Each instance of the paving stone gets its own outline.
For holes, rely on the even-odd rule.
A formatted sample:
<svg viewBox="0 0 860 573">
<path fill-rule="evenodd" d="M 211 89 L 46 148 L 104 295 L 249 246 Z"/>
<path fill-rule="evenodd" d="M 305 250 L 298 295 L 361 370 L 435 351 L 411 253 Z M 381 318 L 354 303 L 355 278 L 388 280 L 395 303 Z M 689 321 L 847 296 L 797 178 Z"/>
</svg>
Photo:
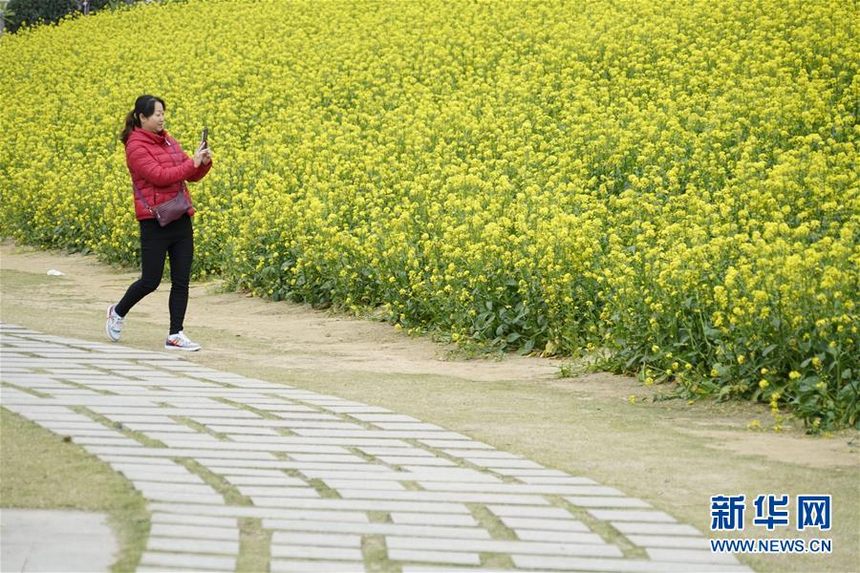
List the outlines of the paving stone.
<svg viewBox="0 0 860 573">
<path fill-rule="evenodd" d="M 562 476 L 555 477 L 533 476 L 520 476 L 516 478 L 525 483 L 531 484 L 552 485 L 596 485 L 596 481 L 584 477 Z"/>
<path fill-rule="evenodd" d="M 16 410 L 20 413 L 38 413 L 45 414 L 56 413 L 63 414 L 72 412 L 68 408 L 61 406 L 48 406 L 35 404 L 31 406 L 21 406 Z"/>
<path fill-rule="evenodd" d="M 493 483 L 486 483 L 426 482 L 420 479 L 419 482 L 425 489 L 439 491 L 478 492 L 496 493 L 558 495 L 574 493 L 585 495 L 603 496 L 621 494 L 617 489 L 600 486 L 565 486 Z"/>
<path fill-rule="evenodd" d="M 329 512 L 346 511 L 397 511 L 421 513 L 457 513 L 466 514 L 470 513 L 465 505 L 456 503 L 436 502 L 411 502 L 364 500 L 348 500 L 332 498 L 285 498 L 268 500 L 276 502 L 280 505 L 260 506 L 256 508 L 247 508 L 235 511 L 217 505 L 211 506 L 194 506 L 178 504 L 174 506 L 168 506 L 155 504 L 153 508 L 163 511 L 178 511 L 177 507 L 189 512 L 194 512 L 201 515 L 228 516 L 287 518 L 303 511 L 321 510 Z"/>
<path fill-rule="evenodd" d="M 160 424 L 166 426 L 166 428 L 176 426 L 178 423 L 172 419 L 166 416 L 149 416 L 127 415 L 106 415 L 104 416 L 113 422 L 116 422 L 121 424 L 134 423 L 139 423 Z"/>
<path fill-rule="evenodd" d="M 507 527 L 517 530 L 523 529 L 544 530 L 550 530 L 567 532 L 571 531 L 576 532 L 586 532 L 590 531 L 585 524 L 577 520 L 547 519 L 542 519 L 515 517 L 501 517 L 500 519 Z"/>
<path fill-rule="evenodd" d="M 157 468 L 149 468 L 149 471 L 144 471 L 119 468 L 112 466 L 124 475 L 130 480 L 137 482 L 163 482 L 187 484 L 202 484 L 206 483 L 199 476 L 189 473 L 181 473 L 159 472 L 154 470 Z"/>
<path fill-rule="evenodd" d="M 611 510 L 589 510 L 588 513 L 595 518 L 604 521 L 622 521 L 653 522 L 668 523 L 677 521 L 672 517 L 664 512 L 654 511 Z"/>
<path fill-rule="evenodd" d="M 154 440 L 162 441 L 166 446 L 173 448 L 207 448 L 220 449 L 218 446 L 226 442 L 210 435 L 201 433 L 192 434 L 184 433 L 162 432 L 153 432 L 149 431 L 144 434 Z"/>
<path fill-rule="evenodd" d="M 433 501 L 467 503 L 519 504 L 526 505 L 549 504 L 545 498 L 536 496 L 464 492 L 405 491 L 401 492 L 393 491 L 378 492 L 373 490 L 350 490 L 343 489 L 339 490 L 341 497 L 348 499 L 381 499 L 401 501 Z"/>
<path fill-rule="evenodd" d="M 239 551 L 239 541 L 207 540 L 192 538 L 164 537 L 155 537 L 150 535 L 147 545 L 147 550 L 158 551 L 173 551 L 183 553 L 197 553 L 216 554 L 237 555 Z"/>
<path fill-rule="evenodd" d="M 233 485 L 242 486 L 298 486 L 311 487 L 304 481 L 298 478 L 287 476 L 281 472 L 281 475 L 272 477 L 252 476 L 245 475 L 241 476 L 231 475 L 233 476 L 225 476 L 226 480 Z"/>
<path fill-rule="evenodd" d="M 89 452 L 100 456 L 105 455 L 138 456 L 142 458 L 153 457 L 188 458 L 208 458 L 222 460 L 247 460 L 273 461 L 277 459 L 271 453 L 252 451 L 216 450 L 200 449 L 168 448 L 111 446 L 85 446 Z"/>
<path fill-rule="evenodd" d="M 339 413 L 349 414 L 360 413 L 391 413 L 391 411 L 387 409 L 379 407 L 373 407 L 369 406 L 365 407 L 345 406 L 334 406 L 327 409 Z"/>
<path fill-rule="evenodd" d="M 152 524 L 173 524 L 182 525 L 205 526 L 225 528 L 238 528 L 238 519 L 230 517 L 221 517 L 194 515 L 183 513 L 153 512 L 151 515 Z"/>
<path fill-rule="evenodd" d="M 541 465 L 529 460 L 519 459 L 500 459 L 484 458 L 466 457 L 465 460 L 476 465 L 488 468 L 494 468 L 509 469 L 511 468 L 538 469 L 542 467 Z"/>
<path fill-rule="evenodd" d="M 461 436 L 453 432 L 438 432 L 395 430 L 334 430 L 296 428 L 292 430 L 300 436 L 313 437 L 335 437 L 358 438 L 386 438 L 417 439 L 433 437 L 437 434 L 439 438 L 456 438 Z"/>
<path fill-rule="evenodd" d="M 446 550 L 457 551 L 470 551 L 491 553 L 548 555 L 563 556 L 588 556 L 621 557 L 622 553 L 617 547 L 603 543 L 598 544 L 548 543 L 504 540 L 453 539 L 444 541 Z M 390 551 L 394 549 L 409 549 L 432 550 L 437 549 L 440 541 L 424 537 L 405 537 L 387 536 L 386 545 Z"/>
<path fill-rule="evenodd" d="M 273 558 L 294 558 L 362 561 L 362 552 L 360 548 L 328 547 L 318 547 L 299 545 L 277 545 L 273 543 L 271 547 L 271 554 Z"/>
<path fill-rule="evenodd" d="M 275 487 L 253 486 L 237 486 L 238 491 L 243 495 L 254 498 L 265 497 L 320 497 L 318 492 L 311 487 Z"/>
<path fill-rule="evenodd" d="M 263 527 L 267 529 L 293 531 L 333 533 L 346 533 L 366 535 L 389 535 L 422 536 L 415 539 L 428 538 L 437 548 L 440 543 L 448 544 L 456 540 L 462 540 L 468 543 L 489 540 L 490 535 L 485 529 L 463 527 L 410 525 L 379 523 L 351 523 L 335 521 L 304 521 L 269 519 L 263 518 Z"/>
<path fill-rule="evenodd" d="M 268 412 L 303 413 L 311 413 L 320 411 L 307 405 L 282 399 L 283 400 L 255 401 L 243 401 L 243 403 L 260 410 Z M 334 420 L 340 420 L 340 418 L 334 417 Z"/>
<path fill-rule="evenodd" d="M 644 501 L 639 499 L 624 497 L 581 497 L 565 497 L 566 500 L 575 505 L 583 507 L 600 508 L 649 508 L 652 506 Z"/>
<path fill-rule="evenodd" d="M 373 414 L 355 413 L 350 416 L 361 421 L 374 423 L 377 422 L 420 422 L 420 420 L 410 416 L 394 414 Z"/>
<path fill-rule="evenodd" d="M 703 550 L 699 551 L 695 550 L 646 548 L 646 552 L 653 561 L 680 562 L 689 563 L 733 564 L 738 564 L 736 557 L 728 553 L 714 553 L 709 550 Z"/>
<path fill-rule="evenodd" d="M 300 401 L 322 407 L 339 406 L 344 406 L 363 407 L 367 405 L 356 402 L 332 396 L 322 396 L 320 397 L 312 397 L 300 398 Z"/>
<path fill-rule="evenodd" d="M 133 422 L 122 425 L 127 429 L 136 432 L 145 432 L 148 437 L 152 431 L 155 435 L 164 434 L 173 436 L 186 435 L 197 435 L 201 433 L 185 425 L 176 423 L 172 424 L 137 424 Z"/>
<path fill-rule="evenodd" d="M 337 534 L 319 534 L 288 532 L 274 532 L 272 536 L 272 545 L 297 545 L 327 547 L 361 548 L 362 538 L 360 535 Z"/>
<path fill-rule="evenodd" d="M 381 475 L 392 470 L 386 466 L 367 464 L 333 464 L 313 462 L 295 462 L 278 460 L 273 457 L 267 460 L 244 459 L 213 458 L 201 456 L 194 456 L 195 460 L 206 466 L 237 467 L 243 467 L 263 469 L 288 469 L 301 471 L 307 475 L 309 471 L 336 471 L 340 470 L 349 471 L 359 471 Z"/>
<path fill-rule="evenodd" d="M 150 501 L 180 503 L 207 504 L 224 503 L 224 499 L 220 495 L 214 494 L 192 494 L 145 490 L 141 492 Z"/>
<path fill-rule="evenodd" d="M 235 476 L 262 477 L 279 478 L 286 475 L 283 471 L 276 469 L 263 469 L 244 467 L 243 466 L 235 467 L 212 465 L 207 465 L 206 468 L 214 473 L 226 476 Z"/>
<path fill-rule="evenodd" d="M 270 564 L 270 569 L 271 573 L 304 573 L 317 572 L 356 573 L 365 571 L 363 563 L 358 561 L 339 561 L 317 560 L 312 561 L 300 560 L 295 560 L 273 559 Z"/>
<path fill-rule="evenodd" d="M 579 543 L 598 544 L 603 543 L 603 540 L 598 534 L 583 532 L 534 530 L 530 529 L 515 529 L 514 532 L 520 540 L 556 543 Z"/>
<path fill-rule="evenodd" d="M 104 429 L 81 429 L 66 430 L 53 428 L 42 422 L 41 426 L 57 434 L 74 438 L 90 438 L 98 437 L 103 438 L 118 438 L 129 439 L 120 434 L 112 430 Z M 77 443 L 85 443 L 77 439 L 75 441 Z"/>
<path fill-rule="evenodd" d="M 81 436 L 79 437 L 75 437 L 74 442 L 83 445 L 108 446 L 125 446 L 132 447 L 141 446 L 141 443 L 133 439 L 121 436 L 117 437 L 89 436 Z"/>
<path fill-rule="evenodd" d="M 444 551 L 426 551 L 402 549 L 388 549 L 388 558 L 393 561 L 436 563 L 464 565 L 480 565 L 480 556 L 476 553 Z"/>
<path fill-rule="evenodd" d="M 98 392 L 86 389 L 78 389 L 71 388 L 67 389 L 59 389 L 48 391 L 47 393 L 55 397 L 64 401 L 69 397 L 92 397 L 99 396 Z"/>
<path fill-rule="evenodd" d="M 572 477 L 568 474 L 558 470 L 552 470 L 544 468 L 540 469 L 522 469 L 496 468 L 493 472 L 503 475 L 517 478 L 528 477 Z"/>
<path fill-rule="evenodd" d="M 378 459 L 382 462 L 391 465 L 412 465 L 417 466 L 456 467 L 455 463 L 449 460 L 443 458 L 431 457 L 407 456 L 379 456 Z"/>
<path fill-rule="evenodd" d="M 257 419 L 242 419 L 214 418 L 203 416 L 190 416 L 193 420 L 203 425 L 219 427 L 225 427 L 223 431 L 228 431 L 227 426 L 236 426 L 236 434 L 241 430 L 245 430 L 253 428 L 280 428 L 284 427 L 284 420 L 277 420 L 261 418 Z"/>
<path fill-rule="evenodd" d="M 280 508 L 260 506 L 236 506 L 205 504 L 168 504 L 156 502 L 150 503 L 150 508 L 155 511 L 173 512 L 184 511 L 200 516 L 223 517 L 243 517 L 281 519 L 292 521 L 302 521 L 323 522 L 330 521 L 364 523 L 368 523 L 369 519 L 364 511 L 385 511 L 385 509 L 367 505 L 342 503 L 340 499 L 286 498 L 279 501 L 292 501 L 295 508 Z"/>
<path fill-rule="evenodd" d="M 522 457 L 506 452 L 495 450 L 483 450 L 461 449 L 442 449 L 444 453 L 453 457 L 462 458 L 500 459 L 523 459 Z"/>
<path fill-rule="evenodd" d="M 632 543 L 641 547 L 665 548 L 710 550 L 710 545 L 708 540 L 703 537 L 681 536 L 640 535 L 632 535 L 625 535 Z"/>
<path fill-rule="evenodd" d="M 248 411 L 235 408 L 227 410 L 221 410 L 182 408 L 154 407 L 119 407 L 93 406 L 93 411 L 105 415 L 125 415 L 146 416 L 150 415 L 159 416 L 182 416 L 189 417 L 205 415 L 210 418 L 215 418 L 222 417 L 226 419 L 246 419 L 259 418 L 258 415 Z"/>
<path fill-rule="evenodd" d="M 40 571 L 109 571 L 120 546 L 114 532 L 108 523 L 108 516 L 102 513 L 70 511 L 34 510 L 4 508 L 0 513 L 0 536 L 2 540 L 2 570 L 7 572 Z"/>
<path fill-rule="evenodd" d="M 225 449 L 249 451 L 249 450 L 258 451 L 287 453 L 292 455 L 297 454 L 324 455 L 350 455 L 347 450 L 339 446 L 312 445 L 287 443 L 288 437 L 281 437 L 274 439 L 272 443 L 259 443 L 259 436 L 255 436 L 253 441 L 236 440 L 237 436 L 229 441 L 221 441 L 214 445 L 200 445 L 207 449 Z M 330 460 L 336 463 L 347 463 L 351 461 L 355 463 L 366 463 L 363 458 L 358 457 L 352 460 L 343 459 L 343 461 L 337 462 L 337 458 Z M 322 458 L 316 461 L 326 463 L 326 459 Z M 197 444 L 186 444 L 189 447 L 197 447 Z M 176 447 L 187 446 L 178 442 Z"/>
<path fill-rule="evenodd" d="M 496 450 L 492 446 L 463 437 L 456 439 L 444 439 L 432 437 L 425 439 L 419 439 L 418 441 L 426 446 L 444 450 L 453 449 L 461 449 L 472 450 L 476 449 L 487 450 Z"/>
<path fill-rule="evenodd" d="M 426 450 L 417 448 L 413 446 L 408 445 L 402 448 L 384 447 L 359 447 L 358 449 L 371 456 L 379 456 L 420 457 L 435 458 L 434 454 Z"/>
<path fill-rule="evenodd" d="M 90 418 L 79 414 L 69 413 L 71 414 L 24 414 L 24 417 L 36 422 L 45 421 L 56 421 L 79 422 L 93 421 Z M 4 401 L 4 407 L 9 407 L 8 403 Z"/>
<path fill-rule="evenodd" d="M 520 517 L 550 519 L 573 519 L 573 515 L 565 509 L 556 507 L 536 506 L 537 507 L 521 506 L 493 505 L 488 505 L 487 509 L 496 515 L 502 517 Z"/>
<path fill-rule="evenodd" d="M 282 405 L 294 405 L 294 402 L 281 398 L 270 398 L 260 394 L 257 397 L 243 401 L 243 403 L 256 407 L 275 405 L 275 406 Z"/>
<path fill-rule="evenodd" d="M 424 525 L 439 525 L 462 526 L 478 526 L 479 524 L 472 515 L 462 514 L 439 514 L 417 513 L 391 512 L 390 517 L 393 522 L 399 524 Z"/>
<path fill-rule="evenodd" d="M 640 522 L 612 522 L 611 525 L 620 532 L 626 535 L 631 534 L 685 536 L 701 536 L 701 533 L 695 528 L 689 525 Z"/>
<path fill-rule="evenodd" d="M 214 540 L 239 541 L 239 530 L 235 527 L 230 528 L 195 525 L 174 524 L 168 523 L 153 523 L 150 532 L 150 538 L 154 537 L 169 538 L 188 538 Z"/>
<path fill-rule="evenodd" d="M 234 439 L 241 435 L 247 435 L 273 437 L 279 437 L 278 432 L 273 429 L 256 427 L 243 427 L 235 426 L 213 425 L 206 426 L 212 431 L 229 435 Z"/>
<path fill-rule="evenodd" d="M 460 567 L 449 565 L 428 565 L 430 564 L 414 565 L 404 564 L 401 568 L 402 573 L 473 573 L 477 570 L 486 571 L 486 569 L 477 569 L 474 567 Z"/>
<path fill-rule="evenodd" d="M 310 462 L 350 463 L 355 464 L 366 463 L 365 459 L 352 454 L 319 454 L 297 453 L 290 453 L 290 458 L 297 461 Z"/>
<path fill-rule="evenodd" d="M 349 480 L 323 479 L 323 482 L 329 487 L 335 489 L 366 489 L 392 491 L 404 491 L 407 489 L 397 481 L 389 480 L 374 481 L 358 480 Z"/>
<path fill-rule="evenodd" d="M 179 482 L 146 481 L 142 480 L 132 479 L 131 480 L 136 489 L 147 492 L 168 492 L 200 495 L 203 494 L 215 494 L 215 490 L 210 486 L 203 483 L 198 484 Z"/>
<path fill-rule="evenodd" d="M 144 457 L 124 455 L 103 455 L 99 457 L 101 460 L 111 464 L 128 464 L 141 465 L 159 472 L 168 471 L 172 468 L 185 468 L 169 459 L 153 457 Z"/>
<path fill-rule="evenodd" d="M 437 425 L 428 423 L 416 422 L 383 422 L 373 422 L 374 425 L 385 430 L 399 430 L 422 431 L 437 431 L 446 432 L 447 430 Z"/>
<path fill-rule="evenodd" d="M 399 466 L 402 471 L 413 475 L 415 481 L 424 481 L 431 482 L 448 481 L 460 483 L 485 484 L 502 484 L 501 479 L 489 473 L 478 471 L 470 468 L 450 467 L 436 467 L 402 464 Z"/>
<path fill-rule="evenodd" d="M 751 571 L 746 568 L 741 568 L 700 564 L 680 563 L 658 563 L 650 561 L 627 559 L 605 559 L 560 557 L 521 555 L 512 555 L 515 567 L 529 569 L 571 571 L 620 572 L 645 573 L 689 573 L 693 571 L 700 573 L 728 573 L 732 571 Z"/>
<path fill-rule="evenodd" d="M 140 564 L 144 566 L 164 567 L 184 567 L 201 570 L 224 571 L 234 571 L 236 564 L 236 558 L 204 555 L 165 553 L 147 550 L 141 557 Z"/>
<path fill-rule="evenodd" d="M 361 471 L 341 471 L 337 468 L 321 470 L 309 469 L 301 471 L 308 477 L 324 479 L 369 480 L 422 481 L 443 481 L 451 479 L 466 480 L 473 480 L 479 482 L 484 482 L 492 478 L 492 476 L 485 476 L 476 472 L 474 474 L 464 473 L 459 474 L 433 473 L 422 471 L 427 468 L 413 467 L 413 471 L 397 471 L 384 466 L 367 464 L 363 466 L 357 466 Z M 375 470 L 372 468 L 380 468 Z"/>
</svg>

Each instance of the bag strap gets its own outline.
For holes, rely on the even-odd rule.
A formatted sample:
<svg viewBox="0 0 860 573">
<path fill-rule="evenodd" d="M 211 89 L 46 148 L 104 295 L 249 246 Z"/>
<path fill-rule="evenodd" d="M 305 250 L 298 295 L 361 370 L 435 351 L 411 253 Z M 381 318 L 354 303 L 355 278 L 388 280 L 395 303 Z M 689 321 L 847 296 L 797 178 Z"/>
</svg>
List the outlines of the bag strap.
<svg viewBox="0 0 860 573">
<path fill-rule="evenodd" d="M 150 214 L 154 215 L 153 210 L 143 197 L 135 183 L 132 176 L 132 184 L 135 196 L 139 199 L 144 206 L 149 212 Z"/>
</svg>

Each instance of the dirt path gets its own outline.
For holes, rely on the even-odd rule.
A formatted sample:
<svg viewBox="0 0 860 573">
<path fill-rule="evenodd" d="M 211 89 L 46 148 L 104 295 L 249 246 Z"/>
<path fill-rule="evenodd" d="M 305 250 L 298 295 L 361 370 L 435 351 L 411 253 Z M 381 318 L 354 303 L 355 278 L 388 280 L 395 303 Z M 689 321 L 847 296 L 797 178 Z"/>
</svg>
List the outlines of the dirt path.
<svg viewBox="0 0 860 573">
<path fill-rule="evenodd" d="M 551 380 L 558 374 L 559 361 L 531 357 L 507 356 L 503 362 L 490 359 L 448 361 L 444 356 L 453 350 L 434 343 L 426 338 L 412 337 L 396 331 L 389 324 L 348 318 L 317 311 L 306 305 L 271 302 L 234 293 L 219 294 L 219 282 L 192 284 L 186 330 L 192 335 L 195 325 L 232 332 L 235 336 L 262 340 L 281 353 L 270 360 L 272 365 L 328 371 L 352 371 L 451 376 L 474 381 L 525 380 Z M 15 246 L 7 242 L 2 245 L 3 269 L 42 275 L 55 268 L 65 273 L 60 282 L 69 282 L 63 287 L 82 293 L 89 293 L 107 301 L 119 299 L 127 286 L 137 278 L 138 272 L 115 269 L 100 263 L 95 258 L 72 254 L 58 258 L 57 254 Z M 165 283 L 131 312 L 129 323 L 140 318 L 154 323 L 160 316 L 165 321 L 169 283 Z M 92 309 L 88 297 L 79 301 L 66 301 L 68 305 L 82 309 Z M 230 352 L 226 347 L 207 348 L 210 353 Z"/>
</svg>

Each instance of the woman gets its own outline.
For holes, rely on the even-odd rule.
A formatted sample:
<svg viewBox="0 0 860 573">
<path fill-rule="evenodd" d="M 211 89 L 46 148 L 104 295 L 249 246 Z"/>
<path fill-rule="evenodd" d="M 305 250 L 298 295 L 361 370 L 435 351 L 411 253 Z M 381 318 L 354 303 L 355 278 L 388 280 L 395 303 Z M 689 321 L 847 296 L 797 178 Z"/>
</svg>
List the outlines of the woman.
<svg viewBox="0 0 860 573">
<path fill-rule="evenodd" d="M 149 209 L 174 198 L 178 193 L 185 193 L 191 203 L 184 181 L 200 181 L 211 168 L 211 153 L 205 140 L 198 146 L 192 159 L 185 154 L 178 143 L 164 130 L 165 104 L 161 98 L 145 94 L 136 99 L 134 109 L 126 116 L 125 127 L 120 136 L 126 148 L 126 160 L 135 193 L 135 213 L 140 226 L 142 277 L 131 285 L 119 303 L 108 307 L 106 329 L 108 337 L 115 342 L 119 340 L 125 318 L 133 306 L 160 285 L 166 256 L 170 257 L 171 288 L 169 300 L 170 328 L 164 349 L 193 351 L 200 350 L 200 345 L 188 340 L 183 331 L 183 323 L 187 306 L 190 275 L 193 255 L 193 236 L 191 218 L 195 211 L 190 207 L 179 219 L 162 227 Z"/>
</svg>

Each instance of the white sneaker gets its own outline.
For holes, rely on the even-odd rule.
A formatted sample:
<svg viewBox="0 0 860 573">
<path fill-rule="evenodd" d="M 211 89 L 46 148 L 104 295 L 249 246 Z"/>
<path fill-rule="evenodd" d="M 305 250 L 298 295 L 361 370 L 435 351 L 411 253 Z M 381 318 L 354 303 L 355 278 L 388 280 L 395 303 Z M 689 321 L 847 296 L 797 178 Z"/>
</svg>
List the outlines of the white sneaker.
<svg viewBox="0 0 860 573">
<path fill-rule="evenodd" d="M 184 332 L 180 331 L 179 333 L 173 335 L 169 335 L 165 343 L 165 350 L 197 351 L 202 347 L 199 344 L 195 343 L 188 339 Z"/>
<path fill-rule="evenodd" d="M 124 317 L 120 317 L 115 311 L 115 305 L 110 305 L 107 310 L 106 331 L 107 335 L 111 341 L 115 342 L 119 341 L 124 321 Z"/>
</svg>

